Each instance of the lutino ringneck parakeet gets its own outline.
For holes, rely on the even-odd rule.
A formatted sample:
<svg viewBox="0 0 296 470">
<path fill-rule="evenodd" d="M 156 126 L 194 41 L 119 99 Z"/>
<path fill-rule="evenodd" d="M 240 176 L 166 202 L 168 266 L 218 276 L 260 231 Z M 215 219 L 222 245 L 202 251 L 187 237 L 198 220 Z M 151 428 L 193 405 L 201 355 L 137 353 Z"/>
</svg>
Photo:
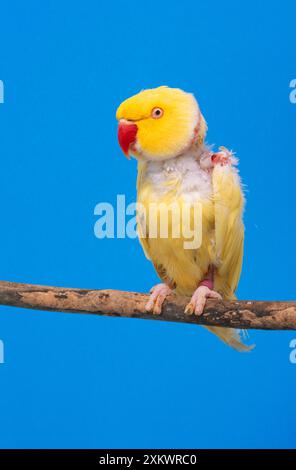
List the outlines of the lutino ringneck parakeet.
<svg viewBox="0 0 296 470">
<path fill-rule="evenodd" d="M 242 217 L 244 205 L 244 198 L 236 165 L 237 161 L 227 149 L 221 147 L 219 152 L 213 153 L 204 143 L 207 127 L 205 120 L 193 95 L 177 89 L 162 86 L 157 88 L 145 90 L 125 100 L 117 110 L 119 144 L 127 157 L 134 156 L 138 161 L 137 202 L 147 210 L 145 219 L 138 217 L 139 238 L 146 255 L 152 262 L 163 283 L 153 287 L 146 309 L 156 314 L 161 314 L 162 305 L 167 295 L 173 291 L 177 294 L 191 296 L 190 302 L 187 306 L 185 312 L 191 314 L 202 315 L 207 298 L 224 299 L 235 299 L 235 294 L 241 271 L 243 254 L 244 228 Z M 152 226 L 149 222 L 149 207 L 154 206 L 158 219 L 163 217 L 164 207 L 181 207 L 185 202 L 191 204 L 199 203 L 201 207 L 201 222 L 198 228 L 201 232 L 201 242 L 198 248 L 186 248 L 182 234 L 178 237 L 172 235 L 175 221 L 173 212 L 169 219 L 169 230 L 166 237 L 148 233 Z M 240 351 L 246 351 L 251 349 L 241 341 L 239 331 L 220 327 L 208 327 L 209 330 L 219 336 L 224 342 Z M 189 210 L 188 218 L 193 218 L 193 213 Z"/>
</svg>

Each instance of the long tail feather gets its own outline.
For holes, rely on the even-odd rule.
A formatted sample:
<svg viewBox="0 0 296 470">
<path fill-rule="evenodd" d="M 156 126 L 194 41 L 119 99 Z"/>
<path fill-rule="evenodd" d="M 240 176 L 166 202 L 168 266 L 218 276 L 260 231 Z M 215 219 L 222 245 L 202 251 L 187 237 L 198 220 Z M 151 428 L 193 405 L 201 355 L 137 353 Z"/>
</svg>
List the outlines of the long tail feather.
<svg viewBox="0 0 296 470">
<path fill-rule="evenodd" d="M 251 345 L 249 346 L 243 343 L 241 337 L 240 332 L 241 334 L 241 330 L 231 329 L 232 328 L 215 327 L 207 326 L 204 328 L 206 328 L 211 332 L 218 336 L 222 341 L 231 347 L 240 352 L 248 352 L 252 350 L 255 346 L 256 345 Z"/>
</svg>

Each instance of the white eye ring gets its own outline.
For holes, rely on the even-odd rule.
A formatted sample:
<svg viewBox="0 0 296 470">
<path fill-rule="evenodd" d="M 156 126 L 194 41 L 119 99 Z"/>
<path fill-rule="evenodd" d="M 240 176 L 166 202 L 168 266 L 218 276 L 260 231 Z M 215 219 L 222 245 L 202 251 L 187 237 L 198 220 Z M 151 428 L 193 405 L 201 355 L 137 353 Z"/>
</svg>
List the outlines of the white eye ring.
<svg viewBox="0 0 296 470">
<path fill-rule="evenodd" d="M 163 109 L 159 108 L 160 107 L 155 107 L 154 109 L 153 107 L 151 114 L 152 118 L 157 119 L 161 118 L 162 117 L 164 113 Z"/>
</svg>

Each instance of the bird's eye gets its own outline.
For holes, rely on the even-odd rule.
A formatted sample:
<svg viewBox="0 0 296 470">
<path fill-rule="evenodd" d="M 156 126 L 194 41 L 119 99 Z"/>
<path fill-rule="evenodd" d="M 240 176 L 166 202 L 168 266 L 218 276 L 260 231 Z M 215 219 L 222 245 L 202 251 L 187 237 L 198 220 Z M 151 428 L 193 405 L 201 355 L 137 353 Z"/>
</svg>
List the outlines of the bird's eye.
<svg viewBox="0 0 296 470">
<path fill-rule="evenodd" d="M 160 107 L 155 107 L 154 109 L 153 107 L 151 114 L 152 118 L 157 119 L 161 118 L 162 117 L 164 113 L 163 109 L 159 108 Z"/>
</svg>

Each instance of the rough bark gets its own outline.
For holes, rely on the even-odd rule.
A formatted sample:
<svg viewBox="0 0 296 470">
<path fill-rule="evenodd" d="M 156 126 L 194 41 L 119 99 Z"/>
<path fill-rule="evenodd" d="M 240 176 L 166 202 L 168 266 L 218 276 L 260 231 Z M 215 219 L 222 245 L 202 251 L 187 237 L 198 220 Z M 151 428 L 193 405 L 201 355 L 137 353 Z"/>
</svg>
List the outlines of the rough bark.
<svg viewBox="0 0 296 470">
<path fill-rule="evenodd" d="M 248 329 L 296 330 L 296 302 L 246 301 L 219 301 L 209 300 L 201 317 L 189 316 L 184 313 L 184 308 L 189 299 L 172 295 L 165 301 L 162 315 L 153 315 L 145 311 L 145 304 L 148 298 L 148 294 L 111 290 L 93 290 L 44 286 L 6 282 L 0 280 L 0 304 L 4 305 L 38 310 L 57 311 L 68 313 L 94 314 L 100 315 L 158 320 L 206 325 Z"/>
</svg>

